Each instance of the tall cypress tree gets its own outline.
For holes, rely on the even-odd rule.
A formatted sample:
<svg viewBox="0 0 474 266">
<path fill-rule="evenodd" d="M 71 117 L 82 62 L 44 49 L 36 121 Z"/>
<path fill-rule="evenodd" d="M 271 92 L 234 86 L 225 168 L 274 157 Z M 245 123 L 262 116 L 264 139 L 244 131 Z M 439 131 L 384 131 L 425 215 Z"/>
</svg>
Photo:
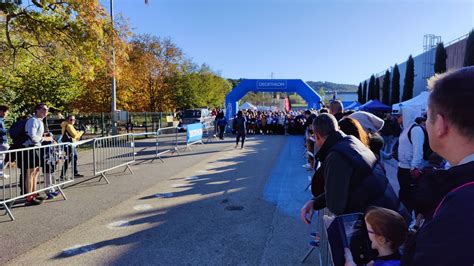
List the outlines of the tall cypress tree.
<svg viewBox="0 0 474 266">
<path fill-rule="evenodd" d="M 379 77 L 376 77 L 375 80 L 374 98 L 375 99 L 379 101 L 380 101 L 380 84 Z"/>
<path fill-rule="evenodd" d="M 375 98 L 375 78 L 373 74 L 370 78 L 368 89 L 368 94 L 367 101 L 371 100 Z"/>
<path fill-rule="evenodd" d="M 464 62 L 464 66 L 473 66 L 474 64 L 474 30 L 472 30 L 469 35 L 467 40 L 465 53 Z"/>
<path fill-rule="evenodd" d="M 396 63 L 393 70 L 393 74 L 391 84 L 391 104 L 395 104 L 400 102 L 400 74 L 399 69 L 397 64 Z"/>
<path fill-rule="evenodd" d="M 360 103 L 362 103 L 363 99 L 362 101 L 363 97 L 362 84 L 363 83 L 359 83 L 358 90 L 357 89 L 358 101 Z"/>
<path fill-rule="evenodd" d="M 387 105 L 390 105 L 390 72 L 387 70 L 385 73 L 383 81 L 382 94 L 382 102 Z"/>
<path fill-rule="evenodd" d="M 414 61 L 411 55 L 410 55 L 407 61 L 406 66 L 406 73 L 405 75 L 403 88 L 402 101 L 405 101 L 410 99 L 413 98 L 414 77 Z"/>
<path fill-rule="evenodd" d="M 363 104 L 367 102 L 367 81 L 364 81 L 363 90 L 363 98 L 361 102 L 359 102 Z"/>
<path fill-rule="evenodd" d="M 445 48 L 442 42 L 437 45 L 435 57 L 434 71 L 436 74 L 440 74 L 446 72 L 447 66 L 446 68 L 446 64 L 447 54 Z"/>
</svg>

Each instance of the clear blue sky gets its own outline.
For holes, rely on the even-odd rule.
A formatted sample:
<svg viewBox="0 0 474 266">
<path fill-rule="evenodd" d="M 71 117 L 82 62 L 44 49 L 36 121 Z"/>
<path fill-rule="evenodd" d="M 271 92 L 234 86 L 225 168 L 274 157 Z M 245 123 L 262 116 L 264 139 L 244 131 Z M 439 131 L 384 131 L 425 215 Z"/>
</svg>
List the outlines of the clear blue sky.
<svg viewBox="0 0 474 266">
<path fill-rule="evenodd" d="M 404 62 L 409 54 L 417 55 L 423 51 L 423 35 L 431 33 L 442 36 L 442 41 L 447 42 L 469 32 L 474 26 L 474 0 L 419 1 L 415 0 L 396 1 L 356 0 L 347 1 L 337 0 L 328 1 L 308 0 L 304 1 L 296 0 L 149 0 L 149 4 L 145 5 L 143 0 L 115 0 L 115 13 L 120 12 L 129 19 L 135 33 L 149 33 L 161 37 L 170 37 L 196 64 L 206 63 L 227 78 L 270 78 L 270 73 L 274 72 L 274 78 L 300 78 L 307 81 L 329 81 L 341 83 L 356 84 L 373 73 L 377 73 L 396 63 Z M 103 5 L 108 4 L 108 0 L 100 0 Z"/>
</svg>

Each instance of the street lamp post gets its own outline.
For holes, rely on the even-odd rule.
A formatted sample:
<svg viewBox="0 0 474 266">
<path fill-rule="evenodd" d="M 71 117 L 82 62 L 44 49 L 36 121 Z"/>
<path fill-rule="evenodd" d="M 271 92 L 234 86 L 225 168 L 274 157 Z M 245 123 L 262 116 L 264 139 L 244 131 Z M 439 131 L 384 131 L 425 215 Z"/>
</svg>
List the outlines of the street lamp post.
<svg viewBox="0 0 474 266">
<path fill-rule="evenodd" d="M 115 65 L 115 53 L 114 40 L 114 36 L 112 36 L 112 81 L 111 88 L 112 86 L 111 99 L 111 114 L 112 130 L 112 134 L 115 135 L 117 134 L 117 127 L 116 110 L 117 112 L 116 105 L 116 86 Z M 113 0 L 110 0 L 110 15 L 111 19 L 112 29 L 114 29 L 114 17 Z"/>
</svg>

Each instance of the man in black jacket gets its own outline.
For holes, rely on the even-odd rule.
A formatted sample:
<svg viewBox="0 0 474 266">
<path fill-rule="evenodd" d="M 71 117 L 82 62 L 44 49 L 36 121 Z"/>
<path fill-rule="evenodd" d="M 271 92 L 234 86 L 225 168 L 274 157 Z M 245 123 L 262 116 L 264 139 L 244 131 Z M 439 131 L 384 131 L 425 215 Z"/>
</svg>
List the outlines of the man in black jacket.
<svg viewBox="0 0 474 266">
<path fill-rule="evenodd" d="M 342 132 L 337 129 L 338 125 L 334 116 L 329 114 L 322 114 L 314 119 L 313 124 L 316 144 L 320 149 L 316 156 L 323 163 L 320 170 L 321 176 L 324 180 L 324 192 L 314 199 L 307 202 L 301 211 L 301 216 L 304 222 L 309 223 L 315 210 L 326 207 L 333 213 L 337 215 L 358 212 L 364 212 L 370 206 L 379 206 L 398 211 L 399 203 L 386 177 L 374 174 L 373 169 L 377 161 L 375 156 L 370 149 L 363 144 L 356 138 L 352 136 L 347 136 Z"/>
<path fill-rule="evenodd" d="M 447 170 L 440 170 L 429 176 L 421 186 L 424 190 L 423 198 L 427 204 L 420 204 L 419 200 L 415 208 L 422 206 L 421 212 L 425 215 L 425 221 L 412 241 L 407 242 L 401 265 L 474 265 L 474 259 L 474 118 L 472 114 L 472 104 L 474 100 L 474 67 L 467 67 L 442 75 L 436 76 L 429 81 L 429 86 L 432 91 L 428 101 L 429 112 L 428 110 L 427 130 L 432 150 L 447 160 L 452 167 Z"/>
</svg>

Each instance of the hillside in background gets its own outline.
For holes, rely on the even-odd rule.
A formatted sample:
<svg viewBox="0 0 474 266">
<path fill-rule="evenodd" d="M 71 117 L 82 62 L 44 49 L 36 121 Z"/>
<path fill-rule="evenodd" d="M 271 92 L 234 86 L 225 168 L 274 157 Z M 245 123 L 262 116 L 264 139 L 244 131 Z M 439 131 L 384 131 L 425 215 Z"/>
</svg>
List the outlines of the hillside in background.
<svg viewBox="0 0 474 266">
<path fill-rule="evenodd" d="M 321 87 L 324 88 L 324 91 L 329 92 L 335 91 L 340 92 L 356 92 L 358 88 L 357 87 L 356 85 L 343 84 L 339 84 L 330 82 L 326 82 L 316 81 L 317 82 L 311 81 L 306 81 L 306 83 L 318 92 L 320 91 Z"/>
</svg>

